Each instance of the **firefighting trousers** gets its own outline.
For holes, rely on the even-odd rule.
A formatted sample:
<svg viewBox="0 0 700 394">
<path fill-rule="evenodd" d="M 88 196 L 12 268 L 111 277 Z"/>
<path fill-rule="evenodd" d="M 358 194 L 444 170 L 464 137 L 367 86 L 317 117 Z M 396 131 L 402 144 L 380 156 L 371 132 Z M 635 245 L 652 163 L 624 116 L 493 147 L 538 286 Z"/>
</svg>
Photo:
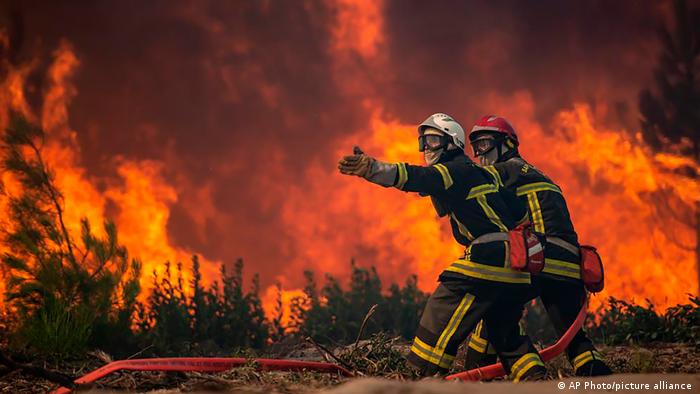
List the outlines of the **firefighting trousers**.
<svg viewBox="0 0 700 394">
<path fill-rule="evenodd" d="M 407 360 L 424 376 L 447 373 L 454 360 L 459 346 L 482 319 L 493 329 L 491 333 L 492 343 L 506 370 L 514 381 L 544 374 L 544 365 L 528 337 L 520 335 L 518 325 L 523 306 L 532 296 L 529 286 L 516 286 L 507 289 L 492 285 L 488 286 L 478 285 L 466 280 L 452 280 L 441 282 L 428 300 Z"/>
<path fill-rule="evenodd" d="M 575 320 L 586 295 L 582 282 L 559 280 L 539 275 L 532 275 L 532 282 L 533 286 L 540 297 L 558 336 L 562 336 Z M 490 338 L 495 335 L 489 322 L 480 322 L 470 337 L 465 366 L 467 368 L 474 368 L 495 363 L 497 358 L 496 352 L 490 342 Z M 596 360 L 602 361 L 602 355 L 598 353 L 590 340 L 583 331 L 579 330 L 566 350 L 567 356 L 577 374 L 584 371 L 578 371 L 591 361 Z"/>
</svg>

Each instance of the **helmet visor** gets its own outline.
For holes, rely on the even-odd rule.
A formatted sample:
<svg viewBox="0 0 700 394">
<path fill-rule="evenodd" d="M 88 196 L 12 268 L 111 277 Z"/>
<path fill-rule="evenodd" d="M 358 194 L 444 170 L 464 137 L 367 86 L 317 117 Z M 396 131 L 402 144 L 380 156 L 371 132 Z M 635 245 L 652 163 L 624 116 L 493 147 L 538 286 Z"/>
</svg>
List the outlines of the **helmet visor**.
<svg viewBox="0 0 700 394">
<path fill-rule="evenodd" d="M 447 137 L 443 135 L 429 134 L 424 134 L 419 136 L 419 151 L 432 150 L 436 150 L 441 148 L 447 145 L 448 141 Z"/>
<path fill-rule="evenodd" d="M 485 136 L 471 142 L 475 157 L 476 156 L 480 156 L 485 154 L 495 148 L 496 144 L 496 139 L 491 136 Z"/>
</svg>

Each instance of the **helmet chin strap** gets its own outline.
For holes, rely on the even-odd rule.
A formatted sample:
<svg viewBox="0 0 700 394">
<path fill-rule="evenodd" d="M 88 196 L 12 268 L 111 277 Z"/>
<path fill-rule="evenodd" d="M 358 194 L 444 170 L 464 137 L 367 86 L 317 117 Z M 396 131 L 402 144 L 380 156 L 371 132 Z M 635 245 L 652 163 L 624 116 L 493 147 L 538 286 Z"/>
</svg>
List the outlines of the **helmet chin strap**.
<svg viewBox="0 0 700 394">
<path fill-rule="evenodd" d="M 500 162 L 504 152 L 503 150 L 504 144 L 504 142 L 500 142 L 496 147 L 497 151 L 497 157 L 496 162 Z M 506 149 L 507 151 L 507 148 Z"/>
</svg>

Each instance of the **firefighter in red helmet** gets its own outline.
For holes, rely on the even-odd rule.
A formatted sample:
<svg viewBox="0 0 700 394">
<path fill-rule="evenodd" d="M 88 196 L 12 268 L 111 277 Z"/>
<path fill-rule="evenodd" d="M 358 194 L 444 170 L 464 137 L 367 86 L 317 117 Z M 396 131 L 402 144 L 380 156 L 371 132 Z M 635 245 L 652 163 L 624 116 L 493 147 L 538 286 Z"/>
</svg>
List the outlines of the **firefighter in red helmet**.
<svg viewBox="0 0 700 394">
<path fill-rule="evenodd" d="M 452 263 L 440 274 L 438 286 L 428 300 L 407 359 L 424 376 L 447 372 L 452 364 L 458 348 L 482 318 L 492 327 L 492 342 L 507 371 L 515 381 L 541 378 L 547 373 L 541 359 L 529 339 L 520 335 L 516 325 L 521 315 L 523 304 L 532 298 L 529 272 L 518 271 L 509 266 L 508 235 L 520 221 L 527 220 L 527 210 L 513 195 L 501 192 L 492 182 L 490 173 L 479 166 L 464 154 L 465 134 L 460 124 L 446 114 L 439 113 L 431 116 L 418 127 L 419 150 L 423 152 L 426 166 L 382 162 L 363 153 L 359 148 L 339 161 L 338 168 L 342 174 L 357 176 L 375 184 L 430 196 L 439 216 L 449 218 L 455 240 L 466 248 L 464 255 Z"/>
<path fill-rule="evenodd" d="M 561 189 L 548 177 L 521 157 L 518 150 L 519 140 L 515 130 L 507 120 L 498 116 L 489 115 L 481 117 L 472 128 L 469 138 L 474 153 L 486 170 L 492 174 L 495 183 L 513 193 L 528 207 L 531 223 L 535 231 L 546 235 L 544 270 L 532 278 L 533 286 L 540 297 L 558 334 L 562 335 L 575 319 L 586 295 L 580 274 L 580 253 L 578 239 Z M 584 332 L 580 330 L 567 349 L 567 356 L 578 376 L 608 375 L 612 372 Z M 467 366 L 479 366 L 493 362 L 496 357 L 488 344 L 489 336 L 489 325 L 481 323 L 471 335 L 467 357 Z"/>
</svg>

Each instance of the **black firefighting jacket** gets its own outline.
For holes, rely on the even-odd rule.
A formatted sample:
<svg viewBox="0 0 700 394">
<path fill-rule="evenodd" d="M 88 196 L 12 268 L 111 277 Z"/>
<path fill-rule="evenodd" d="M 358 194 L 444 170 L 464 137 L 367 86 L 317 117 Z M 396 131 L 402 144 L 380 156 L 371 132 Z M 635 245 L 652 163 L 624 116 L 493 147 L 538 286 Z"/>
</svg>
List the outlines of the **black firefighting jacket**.
<svg viewBox="0 0 700 394">
<path fill-rule="evenodd" d="M 445 280 L 454 278 L 475 280 L 479 282 L 517 284 L 530 284 L 530 273 L 510 269 L 508 255 L 508 242 L 500 241 L 471 245 L 471 241 L 484 234 L 498 232 L 506 233 L 518 223 L 527 219 L 527 210 L 512 194 L 501 192 L 488 171 L 477 165 L 460 150 L 447 152 L 438 164 L 425 167 L 399 163 L 394 187 L 404 191 L 415 192 L 431 196 L 439 216 L 449 215 L 454 238 L 457 242 L 466 247 L 465 256 L 452 264 L 441 274 L 440 279 Z"/>
<path fill-rule="evenodd" d="M 558 237 L 578 249 L 578 239 L 572 223 L 567 205 L 560 188 L 549 178 L 536 168 L 521 158 L 516 151 L 511 151 L 505 160 L 484 168 L 492 174 L 496 183 L 513 193 L 527 206 L 532 224 L 535 231 L 544 234 L 548 237 Z M 545 248 L 545 266 L 542 274 L 554 276 L 559 279 L 580 279 L 579 257 L 571 252 L 548 241 Z"/>
</svg>

